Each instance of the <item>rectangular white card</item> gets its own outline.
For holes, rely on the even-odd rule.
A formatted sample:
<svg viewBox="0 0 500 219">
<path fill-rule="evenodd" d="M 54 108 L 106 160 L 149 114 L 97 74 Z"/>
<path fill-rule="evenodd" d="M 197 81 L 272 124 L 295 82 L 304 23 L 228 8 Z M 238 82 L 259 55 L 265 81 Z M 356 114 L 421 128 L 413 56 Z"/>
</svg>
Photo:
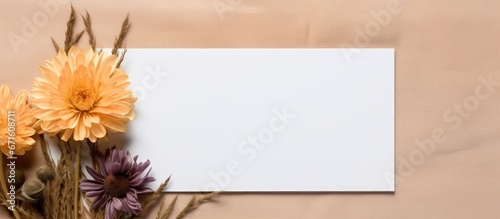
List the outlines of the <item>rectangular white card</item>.
<svg viewBox="0 0 500 219">
<path fill-rule="evenodd" d="M 215 190 L 272 192 L 287 191 L 394 191 L 394 49 L 360 49 L 353 53 L 344 49 L 129 49 L 122 66 L 130 77 L 132 90 L 139 99 L 135 111 L 138 117 L 130 123 L 127 136 L 131 153 L 139 156 L 139 160 L 151 159 L 153 169 L 152 174 L 158 179 L 151 187 L 157 187 L 165 177 L 173 175 L 167 191 L 211 191 Z"/>
</svg>

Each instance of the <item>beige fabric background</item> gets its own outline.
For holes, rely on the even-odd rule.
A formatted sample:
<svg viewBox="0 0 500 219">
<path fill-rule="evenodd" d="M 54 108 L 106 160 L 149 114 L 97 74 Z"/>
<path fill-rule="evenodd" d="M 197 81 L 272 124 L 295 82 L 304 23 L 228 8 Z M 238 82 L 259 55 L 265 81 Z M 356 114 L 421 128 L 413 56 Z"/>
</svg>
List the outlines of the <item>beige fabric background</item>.
<svg viewBox="0 0 500 219">
<path fill-rule="evenodd" d="M 163 0 L 159 1 L 79 1 L 72 3 L 80 14 L 89 10 L 92 16 L 99 47 L 110 47 L 124 17 L 129 13 L 133 24 L 127 43 L 128 47 L 196 48 L 201 47 L 229 48 L 238 47 L 322 47 L 335 48 L 355 45 L 357 29 L 363 29 L 377 21 L 371 13 L 393 8 L 392 4 L 400 2 L 399 13 L 393 13 L 388 24 L 375 31 L 361 47 L 394 47 L 396 51 L 396 163 L 398 181 L 395 193 L 338 193 L 260 194 L 252 193 L 224 194 L 215 202 L 204 205 L 187 218 L 500 218 L 500 87 L 479 90 L 488 97 L 481 100 L 473 97 L 476 87 L 481 86 L 480 77 L 500 82 L 500 2 L 495 0 L 445 0 L 441 1 L 425 0 L 379 0 L 367 1 L 311 0 L 307 1 L 275 0 Z M 23 19 L 31 20 L 45 12 L 37 1 L 13 1 L 1 0 L 0 5 L 0 82 L 9 84 L 13 90 L 30 89 L 33 79 L 38 75 L 37 66 L 54 54 L 50 39 L 51 35 L 59 42 L 63 42 L 66 20 L 69 13 L 69 4 L 60 5 L 45 23 L 40 16 L 36 34 L 22 36 Z M 433 130 L 443 130 L 446 140 L 437 144 L 433 153 L 424 153 L 414 141 L 431 138 Z M 43 161 L 34 153 L 24 156 L 22 166 L 32 170 Z M 458 116 L 446 113 L 456 105 L 465 103 L 469 110 L 460 117 L 451 117 L 453 121 L 446 121 L 444 116 Z M 9 33 L 26 37 L 25 43 L 14 46 L 9 39 Z M 214 6 L 214 2 L 227 7 L 221 17 Z M 190 195 L 180 195 L 179 204 L 187 203 Z M 174 196 L 168 193 L 165 198 L 170 200 Z M 80 46 L 87 45 L 85 36 Z M 79 19 L 79 30 L 82 23 Z"/>
</svg>

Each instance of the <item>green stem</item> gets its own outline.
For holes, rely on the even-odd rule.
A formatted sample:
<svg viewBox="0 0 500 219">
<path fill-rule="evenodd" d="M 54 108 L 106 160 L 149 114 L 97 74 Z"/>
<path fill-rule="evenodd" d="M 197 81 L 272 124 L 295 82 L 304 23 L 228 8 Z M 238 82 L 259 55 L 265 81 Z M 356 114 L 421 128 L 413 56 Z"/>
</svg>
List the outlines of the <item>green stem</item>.
<svg viewBox="0 0 500 219">
<path fill-rule="evenodd" d="M 74 195 L 73 199 L 74 203 L 74 219 L 78 219 L 79 213 L 78 215 L 79 201 L 79 183 L 81 167 L 81 141 L 78 141 L 77 144 L 76 164 L 75 170 L 74 183 Z"/>
</svg>

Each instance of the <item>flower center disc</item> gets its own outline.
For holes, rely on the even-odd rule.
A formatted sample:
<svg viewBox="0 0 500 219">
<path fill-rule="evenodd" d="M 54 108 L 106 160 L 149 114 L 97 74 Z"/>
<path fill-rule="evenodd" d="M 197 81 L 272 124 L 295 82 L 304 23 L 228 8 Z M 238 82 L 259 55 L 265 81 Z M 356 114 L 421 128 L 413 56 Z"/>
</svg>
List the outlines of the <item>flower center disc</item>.
<svg viewBox="0 0 500 219">
<path fill-rule="evenodd" d="M 126 197 L 126 194 L 129 192 L 130 184 L 128 177 L 120 176 L 109 175 L 105 177 L 104 184 L 104 188 L 109 195 L 113 197 L 122 198 Z"/>
<path fill-rule="evenodd" d="M 84 88 L 78 88 L 74 91 L 74 96 L 73 94 L 72 99 L 73 105 L 77 108 L 82 111 L 86 111 L 92 108 L 92 107 L 94 103 L 94 95 L 92 91 L 88 89 Z"/>
</svg>

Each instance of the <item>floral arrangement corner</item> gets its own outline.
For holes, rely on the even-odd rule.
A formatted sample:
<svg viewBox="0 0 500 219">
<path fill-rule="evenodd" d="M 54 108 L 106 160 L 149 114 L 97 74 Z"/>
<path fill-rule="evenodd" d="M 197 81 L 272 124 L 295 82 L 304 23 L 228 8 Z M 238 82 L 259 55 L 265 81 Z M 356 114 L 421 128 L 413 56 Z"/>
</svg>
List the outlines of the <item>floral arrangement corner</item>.
<svg viewBox="0 0 500 219">
<path fill-rule="evenodd" d="M 0 172 L 6 174 L 0 174 L 0 204 L 8 209 L 12 218 L 21 219 L 36 218 L 40 215 L 46 218 L 125 218 L 146 217 L 156 205 L 169 180 L 170 176 L 154 191 L 146 185 L 156 179 L 150 175 L 150 161 L 138 162 L 138 156 L 133 157 L 127 150 L 114 147 L 106 149 L 104 153 L 100 152 L 99 142 L 104 141 L 109 133 L 125 132 L 127 123 L 136 118 L 133 110 L 136 99 L 128 88 L 130 83 L 127 74 L 120 68 L 127 49 L 120 50 L 131 26 L 128 15 L 122 24 L 120 33 L 115 40 L 111 54 L 101 51 L 96 51 L 96 39 L 93 32 L 89 13 L 82 17 L 85 29 L 75 34 L 76 12 L 71 6 L 63 48 L 51 39 L 57 54 L 38 68 L 42 76 L 35 79 L 30 95 L 25 91 L 21 91 L 13 97 L 7 85 L 0 85 L 0 148 L 3 153 L 0 157 Z M 23 170 L 18 168 L 4 169 L 4 162 L 22 155 L 31 150 L 38 140 L 46 165 L 39 167 L 36 172 L 36 177 L 26 179 Z M 178 214 L 176 218 L 182 218 L 197 207 L 213 199 L 220 192 L 213 192 L 198 198 L 194 196 Z M 177 200 L 177 195 L 166 207 L 162 201 L 155 218 L 161 219 L 170 218 Z M 91 158 L 92 166 L 85 166 L 89 176 L 85 175 L 82 170 L 82 147 L 87 147 Z M 76 46 L 85 32 L 88 36 L 90 48 L 86 51 Z M 61 154 L 56 161 L 51 153 L 49 144 L 53 140 Z"/>
</svg>

